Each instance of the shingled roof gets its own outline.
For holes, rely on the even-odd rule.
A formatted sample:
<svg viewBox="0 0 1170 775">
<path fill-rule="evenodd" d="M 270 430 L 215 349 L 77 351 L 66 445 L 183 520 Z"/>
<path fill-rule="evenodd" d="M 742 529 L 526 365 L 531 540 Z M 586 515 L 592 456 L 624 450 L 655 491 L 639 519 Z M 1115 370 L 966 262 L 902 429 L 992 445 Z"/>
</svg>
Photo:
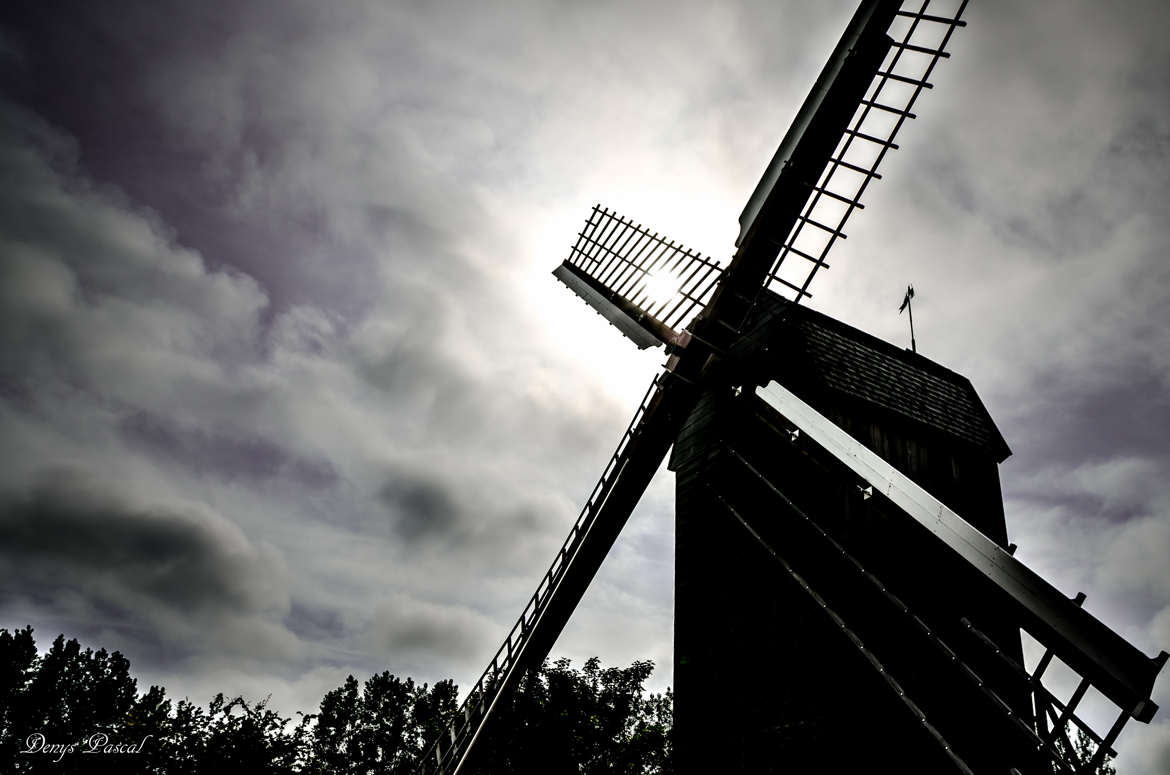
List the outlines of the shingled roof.
<svg viewBox="0 0 1170 775">
<path fill-rule="evenodd" d="M 874 405 L 912 421 L 990 451 L 1000 463 L 1012 452 L 968 379 L 920 355 L 901 348 L 806 307 L 795 305 L 771 293 L 758 308 L 759 338 L 767 342 L 780 381 L 814 405 L 825 392 Z"/>
</svg>

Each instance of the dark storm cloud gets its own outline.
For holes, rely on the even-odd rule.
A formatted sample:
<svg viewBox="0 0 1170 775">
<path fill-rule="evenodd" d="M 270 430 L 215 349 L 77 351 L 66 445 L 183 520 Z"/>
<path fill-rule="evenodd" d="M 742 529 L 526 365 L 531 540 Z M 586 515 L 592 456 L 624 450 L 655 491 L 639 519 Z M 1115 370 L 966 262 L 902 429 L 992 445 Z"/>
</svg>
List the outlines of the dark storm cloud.
<svg viewBox="0 0 1170 775">
<path fill-rule="evenodd" d="M 245 274 L 211 269 L 199 254 L 178 243 L 153 212 L 132 204 L 117 189 L 91 185 L 78 168 L 77 154 L 67 136 L 10 105 L 5 111 L 5 157 L 14 185 L 6 189 L 6 248 L 0 256 L 11 282 L 4 310 L 5 372 L 16 396 L 32 397 L 33 404 L 15 402 L 43 430 L 90 439 L 55 452 L 73 458 L 90 449 L 109 468 L 99 440 L 110 430 L 128 449 L 148 459 L 153 479 L 211 474 L 227 483 L 262 483 L 279 475 L 312 486 L 336 484 L 341 475 L 333 459 L 347 462 L 359 486 L 372 448 L 397 446 L 423 453 L 432 443 L 498 446 L 499 429 L 519 428 L 521 418 L 536 420 L 524 438 L 567 453 L 595 448 L 598 437 L 591 410 L 581 412 L 559 400 L 539 373 L 500 389 L 496 363 L 464 360 L 486 328 L 472 305 L 501 306 L 493 287 L 470 266 L 461 275 L 476 285 L 466 300 L 454 301 L 465 259 L 437 244 L 440 234 L 417 218 L 378 209 L 378 229 L 391 229 L 405 252 L 392 258 L 402 269 L 401 279 L 386 290 L 387 314 L 351 337 L 319 308 L 299 307 L 278 313 L 272 325 L 262 331 L 258 313 L 268 300 Z M 566 511 L 563 502 L 549 508 L 548 495 L 516 494 L 504 468 L 460 491 L 496 490 L 477 521 L 462 519 L 440 544 L 467 552 L 480 545 L 500 546 L 506 528 L 523 528 L 545 544 L 553 540 L 531 528 Z M 338 495 L 297 506 L 327 524 L 370 527 L 363 507 Z M 406 494 L 402 539 L 429 525 L 412 518 L 428 492 L 414 488 Z M 259 508 L 253 502 L 239 517 L 261 531 L 269 510 L 282 514 L 286 506 Z M 462 455 L 444 464 L 456 476 L 472 476 Z M 361 375 L 378 393 L 368 395 L 354 378 Z M 335 458 L 315 453 L 321 444 L 342 454 Z M 510 541 L 510 553 L 523 552 L 526 541 Z"/>
<path fill-rule="evenodd" d="M 1050 465 L 1075 463 L 1083 460 L 1088 449 L 1098 461 L 1121 456 L 1153 457 L 1164 460 L 1168 458 L 1165 429 L 1170 427 L 1170 397 L 1164 376 L 1142 357 L 1135 357 L 1117 371 L 1123 378 L 1104 387 L 1078 386 L 1071 375 L 1058 373 L 1033 386 L 1048 408 L 1049 425 L 1020 435 L 1016 447 L 1017 457 Z"/>
<path fill-rule="evenodd" d="M 66 469 L 43 473 L 31 489 L 3 503 L 5 518 L 0 527 L 0 540 L 9 572 L 38 582 L 77 586 L 87 573 L 103 568 L 113 570 L 116 586 L 190 613 L 205 608 L 251 608 L 259 601 L 250 582 L 265 563 L 243 537 L 204 515 L 137 507 L 118 498 L 84 473 Z"/>
<path fill-rule="evenodd" d="M 373 353 L 359 363 L 364 377 L 377 389 L 398 400 L 425 400 L 429 402 L 440 402 L 466 396 L 473 385 L 465 368 L 454 355 L 436 346 L 450 330 L 449 316 L 427 303 L 426 299 L 435 295 L 434 290 L 420 289 L 404 317 L 406 331 L 389 343 L 383 352 Z"/>
<path fill-rule="evenodd" d="M 461 661 L 482 653 L 484 644 L 494 629 L 484 617 L 463 606 L 443 606 L 399 595 L 393 596 L 376 610 L 371 630 L 371 638 L 383 648 L 406 659 L 417 659 L 419 655 L 438 653 Z"/>
<path fill-rule="evenodd" d="M 497 561 L 512 556 L 530 556 L 534 546 L 540 550 L 534 559 L 542 560 L 553 549 L 551 541 L 557 534 L 547 532 L 551 520 L 559 511 L 557 504 L 534 494 L 522 494 L 516 498 L 494 491 L 491 480 L 483 476 L 466 476 L 445 470 L 441 462 L 430 470 L 404 466 L 394 470 L 377 492 L 377 499 L 384 512 L 363 523 L 363 529 L 377 534 L 379 523 L 386 521 L 397 544 L 412 553 L 424 553 L 438 561 L 460 555 L 474 555 L 478 562 L 490 557 Z"/>
<path fill-rule="evenodd" d="M 339 612 L 335 609 L 295 601 L 291 603 L 285 622 L 286 626 L 299 637 L 310 640 L 336 640 L 345 634 L 345 625 Z"/>
<path fill-rule="evenodd" d="M 427 476 L 397 476 L 384 485 L 378 495 L 390 512 L 396 534 L 409 543 L 447 533 L 465 516 L 461 507 L 450 492 L 435 479 Z"/>
<path fill-rule="evenodd" d="M 287 476 L 311 488 L 329 487 L 338 481 L 338 473 L 327 460 L 311 460 L 292 454 L 275 443 L 258 435 L 246 435 L 183 426 L 159 415 L 144 411 L 136 411 L 125 416 L 118 424 L 119 431 L 129 444 L 156 458 L 168 459 L 196 473 L 210 473 L 229 480 L 240 479 L 264 480 L 280 475 Z"/>
<path fill-rule="evenodd" d="M 313 6 L 259 3 L 156 4 L 127 2 L 101 8 L 85 3 L 72 6 L 69 25 L 60 25 L 59 8 L 31 4 L 18 13 L 20 68 L 9 68 L 8 79 L 22 102 L 77 138 L 85 174 L 117 186 L 134 201 L 147 203 L 173 229 L 177 241 L 202 253 L 211 268 L 234 267 L 256 279 L 274 303 L 268 314 L 295 304 L 315 304 L 353 320 L 382 299 L 384 263 L 425 267 L 417 258 L 442 262 L 443 242 L 419 228 L 427 219 L 453 226 L 433 210 L 420 218 L 419 193 L 431 171 L 423 144 L 437 139 L 414 134 L 429 129 L 454 137 L 469 123 L 459 115 L 435 124 L 430 113 L 414 116 L 434 79 L 451 78 L 451 67 L 441 61 L 404 79 L 391 63 L 374 64 L 369 55 L 388 56 L 416 69 L 428 60 L 418 55 L 421 42 L 392 25 L 382 40 L 370 41 L 362 25 L 395 20 L 392 8 L 366 14 L 339 7 L 328 13 Z"/>
<path fill-rule="evenodd" d="M 4 594 L 9 600 L 38 599 L 45 608 L 80 618 L 87 628 L 152 629 L 159 647 L 181 652 L 197 647 L 191 639 L 201 626 L 232 626 L 239 620 L 288 610 L 285 574 L 276 554 L 253 545 L 232 523 L 202 507 L 189 504 L 167 505 L 136 501 L 84 471 L 63 468 L 41 472 L 25 491 L 6 494 L 0 504 L 0 567 L 6 580 Z"/>
<path fill-rule="evenodd" d="M 61 3 L 27 3 L 9 11 L 18 30 L 19 67 L 8 66 L 5 80 L 23 102 L 79 139 L 85 170 L 99 180 L 114 183 L 135 201 L 149 202 L 175 232 L 178 240 L 203 252 L 213 267 L 234 266 L 258 278 L 280 306 L 313 298 L 347 309 L 371 302 L 369 287 L 360 276 L 373 272 L 373 256 L 349 249 L 345 264 L 355 271 L 320 271 L 333 245 L 321 229 L 326 225 L 312 196 L 306 195 L 285 203 L 293 207 L 279 212 L 246 206 L 248 184 L 287 158 L 296 126 L 283 124 L 279 116 L 258 115 L 247 108 L 263 105 L 279 113 L 283 95 L 255 76 L 276 76 L 281 65 L 253 62 L 259 70 L 242 79 L 235 30 L 247 29 L 259 8 L 225 4 L 175 4 L 167 10 L 149 3 L 123 2 L 101 8 L 88 3 L 70 4 L 68 24 L 61 24 Z M 293 15 L 260 12 L 275 51 L 298 42 Z"/>
<path fill-rule="evenodd" d="M 215 358 L 231 364 L 257 354 L 257 321 L 265 300 L 253 281 L 234 272 L 207 272 L 199 256 L 173 243 L 167 228 L 150 211 L 129 204 L 118 190 L 96 187 L 74 173 L 76 154 L 68 138 L 28 112 L 0 99 L 0 167 L 8 184 L 0 192 L 0 260 L 6 280 L 0 291 L 0 372 L 8 383 L 45 386 L 48 380 L 62 380 L 74 387 L 101 393 L 125 393 L 138 387 L 129 378 L 134 371 L 178 369 L 182 364 L 157 360 L 163 349 L 180 358 Z"/>
</svg>

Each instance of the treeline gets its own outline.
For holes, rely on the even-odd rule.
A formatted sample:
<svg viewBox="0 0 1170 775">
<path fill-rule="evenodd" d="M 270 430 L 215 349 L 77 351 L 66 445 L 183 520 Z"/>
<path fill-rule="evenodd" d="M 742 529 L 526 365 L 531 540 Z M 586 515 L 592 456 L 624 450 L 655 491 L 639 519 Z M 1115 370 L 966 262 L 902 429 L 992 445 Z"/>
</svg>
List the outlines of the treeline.
<svg viewBox="0 0 1170 775">
<path fill-rule="evenodd" d="M 0 628 L 0 772 L 55 774 L 105 772 L 159 775 L 227 775 L 235 772 L 322 775 L 409 774 L 426 746 L 457 709 L 457 688 L 449 679 L 430 686 L 384 672 L 359 683 L 353 676 L 324 696 L 316 713 L 285 717 L 260 702 L 217 695 L 205 708 L 185 700 L 172 701 L 158 685 L 140 694 L 128 662 L 120 653 L 81 648 L 77 641 L 58 636 L 46 653 L 38 655 L 31 627 L 11 632 Z M 669 772 L 672 693 L 648 694 L 643 687 L 654 665 L 638 661 L 625 668 L 603 668 L 595 657 L 578 670 L 562 659 L 528 675 L 477 748 L 478 774 L 567 773 L 661 775 Z"/>
</svg>

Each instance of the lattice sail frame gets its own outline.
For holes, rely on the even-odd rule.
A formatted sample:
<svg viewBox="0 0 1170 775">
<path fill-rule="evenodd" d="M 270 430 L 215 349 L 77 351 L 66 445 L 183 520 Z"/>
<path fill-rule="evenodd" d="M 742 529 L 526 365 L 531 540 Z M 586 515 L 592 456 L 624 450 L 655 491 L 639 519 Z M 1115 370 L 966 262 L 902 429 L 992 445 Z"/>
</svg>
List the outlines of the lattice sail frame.
<svg viewBox="0 0 1170 775">
<path fill-rule="evenodd" d="M 709 302 L 722 271 L 718 262 L 661 236 L 607 208 L 595 205 L 565 264 L 573 268 L 591 288 L 662 342 L 666 342 L 682 329 L 697 308 L 702 308 Z"/>
<path fill-rule="evenodd" d="M 767 275 L 766 288 L 796 303 L 812 295 L 808 288 L 819 269 L 828 268 L 827 255 L 836 242 L 848 238 L 843 229 L 853 212 L 864 208 L 861 199 L 871 181 L 882 178 L 877 170 L 888 151 L 899 148 L 894 141 L 905 120 L 917 117 L 911 110 L 923 90 L 934 88 L 929 79 L 938 61 L 951 55 L 945 50 L 955 29 L 967 25 L 961 18 L 967 0 L 948 3 L 928 0 L 904 4 L 887 33 L 894 41 L 815 185 L 810 187 L 808 200 L 786 239 L 777 245 L 778 252 Z M 601 205 L 595 205 L 557 276 L 642 347 L 670 342 L 711 299 L 722 272 L 722 263 L 686 248 Z M 663 275 L 674 278 L 678 287 L 669 298 L 654 298 L 651 292 L 655 279 Z M 579 279 L 566 277 L 566 267 Z"/>
<path fill-rule="evenodd" d="M 532 631 L 569 566 L 580 551 L 598 512 L 608 496 L 614 483 L 629 459 L 632 443 L 653 398 L 661 386 L 662 376 L 655 376 L 602 474 L 534 593 L 527 601 L 521 614 L 443 732 L 437 739 L 433 740 L 419 761 L 415 771 L 419 775 L 445 775 L 459 770 L 482 725 L 501 696 L 506 679 L 520 667 L 520 657 Z"/>
<path fill-rule="evenodd" d="M 887 33 L 894 41 L 885 60 L 873 79 L 832 156 L 811 192 L 802 214 L 783 243 L 769 273 L 767 287 L 794 302 L 812 295 L 807 289 L 818 270 L 829 267 L 825 260 L 836 240 L 848 238 L 842 229 L 854 211 L 865 208 L 860 201 L 871 180 L 882 178 L 877 170 L 888 151 L 899 149 L 894 140 L 905 121 L 916 117 L 911 110 L 922 91 L 934 87 L 928 80 L 939 60 L 951 57 L 946 48 L 955 29 L 967 25 L 961 18 L 968 0 L 950 4 L 927 0 L 922 3 L 904 3 Z M 941 11 L 944 4 L 952 10 Z"/>
</svg>

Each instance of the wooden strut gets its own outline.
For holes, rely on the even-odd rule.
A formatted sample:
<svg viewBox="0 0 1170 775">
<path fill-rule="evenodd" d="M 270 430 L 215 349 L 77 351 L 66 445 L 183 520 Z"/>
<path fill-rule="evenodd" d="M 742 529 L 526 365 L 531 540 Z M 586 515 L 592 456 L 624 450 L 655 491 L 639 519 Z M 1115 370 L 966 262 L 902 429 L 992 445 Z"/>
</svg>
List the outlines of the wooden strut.
<svg viewBox="0 0 1170 775">
<path fill-rule="evenodd" d="M 694 386 L 684 379 L 674 378 L 669 372 L 655 379 L 568 538 L 514 627 L 448 727 L 447 734 L 434 743 L 421 762 L 418 772 L 452 775 L 463 772 L 469 760 L 468 755 L 500 700 L 512 692 L 526 672 L 540 667 L 604 559 L 637 502 L 660 465 L 697 395 Z M 450 745 L 442 745 L 443 737 L 450 737 Z"/>
<path fill-rule="evenodd" d="M 828 573 L 836 578 L 857 580 L 850 599 L 866 594 L 864 606 L 874 606 L 873 599 L 889 607 L 891 620 L 904 619 L 910 631 L 926 644 L 942 663 L 957 671 L 959 680 L 967 685 L 977 697 L 982 697 L 986 708 L 991 708 L 1002 717 L 1008 729 L 1028 742 L 1035 750 L 1042 751 L 1057 765 L 1058 771 L 1072 775 L 1072 768 L 1064 766 L 1055 748 L 1033 729 L 1028 719 L 1022 717 L 990 688 L 985 680 L 916 615 L 875 576 L 867 571 L 847 550 L 786 494 L 779 490 L 737 450 L 725 444 L 723 448 L 735 463 L 761 484 L 786 512 L 776 524 L 791 525 L 793 516 L 804 528 L 803 533 L 823 547 L 812 563 L 831 562 L 840 565 Z M 713 492 L 722 504 L 771 553 L 780 558 L 747 516 L 736 511 L 719 492 Z M 791 443 L 796 444 L 803 436 L 798 425 L 790 434 Z M 781 540 L 785 543 L 800 540 L 788 530 Z M 922 715 L 917 706 L 903 693 L 903 697 L 917 714 Z M 949 752 L 950 745 L 935 731 L 935 735 Z M 808 549 L 808 544 L 802 544 L 801 557 Z M 787 561 L 780 560 L 783 566 L 791 567 Z"/>
<path fill-rule="evenodd" d="M 835 627 L 848 641 L 857 653 L 898 699 L 901 706 L 913 716 L 918 725 L 929 737 L 932 743 L 939 747 L 941 755 L 945 756 L 957 772 L 967 775 L 975 775 L 972 771 L 915 704 L 878 658 L 850 628 L 846 623 L 810 585 L 755 529 L 747 518 L 733 507 L 721 494 L 711 488 L 711 494 L 724 510 L 734 518 L 770 556 L 825 616 L 830 619 Z"/>
<path fill-rule="evenodd" d="M 1167 657 L 1149 658 L 975 528 L 918 485 L 775 381 L 755 391 L 758 397 L 802 431 L 802 437 L 813 440 L 941 542 L 979 574 L 989 594 L 1014 615 L 1015 619 L 1073 669 L 1086 678 L 1118 707 L 1132 713 L 1139 721 L 1148 722 L 1157 708 L 1150 698 L 1153 684 Z"/>
<path fill-rule="evenodd" d="M 967 24 L 960 19 L 967 4 L 964 0 L 951 18 L 929 15 L 924 12 L 930 0 L 926 0 L 920 12 L 898 10 L 895 15 L 912 19 L 900 41 L 891 41 L 890 46 L 895 52 L 887 68 L 877 73 L 871 97 L 859 100 L 862 110 L 851 127 L 845 128 L 843 145 L 829 160 L 821 187 L 826 189 L 837 170 L 843 168 L 864 176 L 845 212 L 841 214 L 835 231 L 841 232 L 854 209 L 862 209 L 861 199 L 870 180 L 882 178 L 877 171 L 887 151 L 899 148 L 893 141 L 905 120 L 917 118 L 911 109 L 923 89 L 933 87 L 927 82 L 939 59 L 951 57 L 945 49 L 954 30 Z M 793 252 L 803 224 L 798 222 L 786 239 L 768 275 L 768 284 L 778 284 L 795 292 L 794 302 L 811 296 L 807 289 L 818 269 L 826 265 L 823 260 L 834 243 L 837 236 L 831 235 L 800 285 L 778 276 L 788 252 Z M 860 131 L 872 108 L 897 115 L 898 119 L 884 139 Z M 922 21 L 947 25 L 942 39 L 933 49 L 909 43 Z M 879 151 L 867 168 L 844 160 L 855 138 L 869 141 L 878 145 Z M 916 79 L 894 72 L 905 50 L 931 56 L 923 72 Z M 877 99 L 890 80 L 913 85 L 914 89 L 901 107 L 883 104 Z M 819 192 L 809 202 L 803 214 L 810 215 L 819 203 Z"/>
</svg>

